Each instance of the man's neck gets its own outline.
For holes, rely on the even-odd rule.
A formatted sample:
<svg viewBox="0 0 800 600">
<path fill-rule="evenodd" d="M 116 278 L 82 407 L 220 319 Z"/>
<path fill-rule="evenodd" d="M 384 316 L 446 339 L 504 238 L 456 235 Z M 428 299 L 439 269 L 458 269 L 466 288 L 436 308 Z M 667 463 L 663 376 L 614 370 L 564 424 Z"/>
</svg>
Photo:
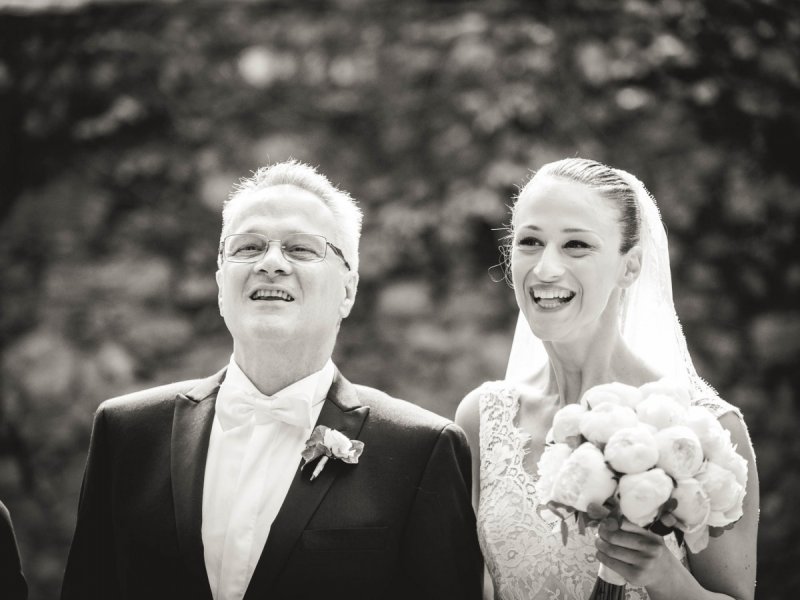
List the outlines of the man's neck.
<svg viewBox="0 0 800 600">
<path fill-rule="evenodd" d="M 330 357 L 330 353 L 320 352 L 318 348 L 312 352 L 308 349 L 288 348 L 277 349 L 268 347 L 261 347 L 257 350 L 247 351 L 235 342 L 233 355 L 236 363 L 242 371 L 260 392 L 267 395 L 273 395 L 288 386 L 322 369 Z"/>
</svg>

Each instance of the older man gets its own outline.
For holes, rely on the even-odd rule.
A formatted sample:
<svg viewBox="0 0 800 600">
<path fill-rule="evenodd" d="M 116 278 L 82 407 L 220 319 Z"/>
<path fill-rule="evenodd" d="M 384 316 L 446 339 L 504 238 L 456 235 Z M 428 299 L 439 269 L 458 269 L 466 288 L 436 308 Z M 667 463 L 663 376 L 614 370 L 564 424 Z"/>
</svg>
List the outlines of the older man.
<svg viewBox="0 0 800 600">
<path fill-rule="evenodd" d="M 470 499 L 470 456 L 462 431 L 445 419 L 376 390 L 349 383 L 330 361 L 340 324 L 349 314 L 356 296 L 361 213 L 351 197 L 309 166 L 289 161 L 262 169 L 239 186 L 225 205 L 217 275 L 219 308 L 233 339 L 233 354 L 227 367 L 212 377 L 163 386 L 103 402 L 96 413 L 75 531 L 62 589 L 62 599 L 297 599 L 479 598 L 482 569 Z M 301 455 L 314 431 L 317 455 L 301 470 Z"/>
</svg>

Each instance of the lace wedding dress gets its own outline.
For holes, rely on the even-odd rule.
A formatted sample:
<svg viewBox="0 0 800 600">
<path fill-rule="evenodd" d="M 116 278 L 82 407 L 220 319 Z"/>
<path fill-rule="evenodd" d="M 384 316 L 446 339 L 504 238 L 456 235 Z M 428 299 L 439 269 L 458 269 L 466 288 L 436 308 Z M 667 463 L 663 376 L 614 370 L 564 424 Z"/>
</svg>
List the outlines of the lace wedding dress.
<svg viewBox="0 0 800 600">
<path fill-rule="evenodd" d="M 480 500 L 477 519 L 479 539 L 484 558 L 493 581 L 496 600 L 587 600 L 596 580 L 599 564 L 595 556 L 595 530 L 589 528 L 583 536 L 571 522 L 567 546 L 562 545 L 559 518 L 538 504 L 536 492 L 537 477 L 522 467 L 529 435 L 514 425 L 519 407 L 519 393 L 511 381 L 486 382 L 479 390 L 480 422 Z M 718 417 L 733 410 L 740 416 L 738 409 L 716 397 L 695 401 Z M 672 534 L 664 538 L 668 548 L 687 566 L 686 553 Z M 645 599 L 649 597 L 645 589 L 628 585 L 626 593 L 628 599 Z"/>
</svg>

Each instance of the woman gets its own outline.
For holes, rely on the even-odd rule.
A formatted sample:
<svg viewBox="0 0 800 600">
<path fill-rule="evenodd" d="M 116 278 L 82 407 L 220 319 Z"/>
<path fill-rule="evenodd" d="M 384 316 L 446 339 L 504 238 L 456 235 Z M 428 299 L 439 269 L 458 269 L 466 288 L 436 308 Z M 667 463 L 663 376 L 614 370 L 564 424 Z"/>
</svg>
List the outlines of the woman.
<svg viewBox="0 0 800 600">
<path fill-rule="evenodd" d="M 627 598 L 754 598 L 758 502 L 758 482 L 752 449 L 740 411 L 717 396 L 694 370 L 673 306 L 666 238 L 656 206 L 642 184 L 632 175 L 589 160 L 575 158 L 550 163 L 537 172 L 523 188 L 512 211 L 511 273 L 520 315 L 505 381 L 485 383 L 462 400 L 455 419 L 466 430 L 473 453 L 474 498 L 480 541 L 496 599 L 584 599 L 590 596 L 600 561 L 627 579 Z M 583 535 L 571 531 L 567 546 L 562 546 L 558 518 L 539 508 L 536 497 L 536 470 L 555 411 L 569 403 L 576 403 L 591 386 L 616 381 L 636 386 L 669 376 L 690 387 L 694 402 L 708 407 L 728 430 L 750 469 L 743 518 L 696 556 L 678 545 L 673 535 L 664 538 L 624 521 L 620 531 L 611 519 Z"/>
</svg>

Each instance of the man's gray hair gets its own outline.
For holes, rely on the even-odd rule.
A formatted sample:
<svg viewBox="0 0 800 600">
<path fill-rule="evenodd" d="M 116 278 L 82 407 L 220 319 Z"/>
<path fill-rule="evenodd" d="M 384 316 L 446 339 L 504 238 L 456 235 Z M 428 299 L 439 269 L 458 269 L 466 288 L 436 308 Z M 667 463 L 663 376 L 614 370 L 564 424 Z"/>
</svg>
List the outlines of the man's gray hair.
<svg viewBox="0 0 800 600">
<path fill-rule="evenodd" d="M 241 179 L 234 188 L 223 206 L 220 245 L 227 235 L 230 224 L 231 207 L 238 198 L 252 192 L 280 185 L 291 185 L 314 194 L 326 205 L 333 214 L 337 225 L 339 239 L 331 241 L 340 247 L 347 261 L 354 272 L 358 272 L 359 260 L 359 243 L 362 221 L 362 211 L 349 193 L 338 188 L 324 175 L 311 166 L 293 159 L 259 168 L 251 177 Z"/>
</svg>

